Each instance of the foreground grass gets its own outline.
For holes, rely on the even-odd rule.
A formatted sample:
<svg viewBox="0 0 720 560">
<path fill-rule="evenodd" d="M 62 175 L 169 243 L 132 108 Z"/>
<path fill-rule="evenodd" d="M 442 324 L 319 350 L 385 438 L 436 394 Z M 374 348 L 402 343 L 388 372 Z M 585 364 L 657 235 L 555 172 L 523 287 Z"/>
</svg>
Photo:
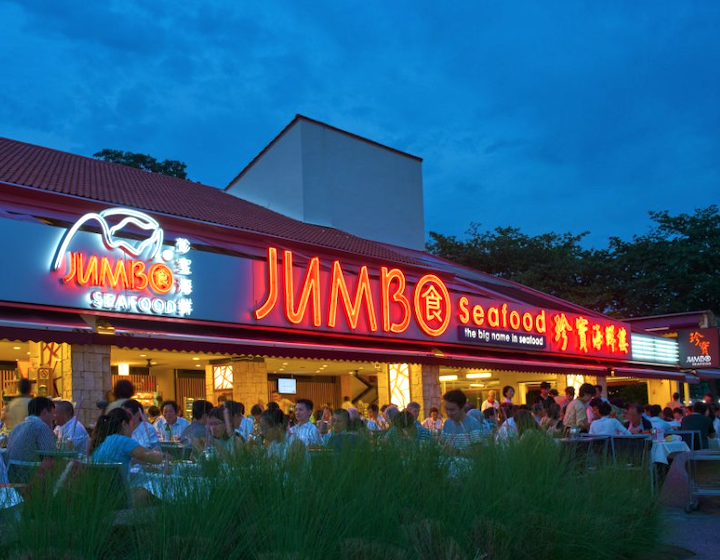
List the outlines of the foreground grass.
<svg viewBox="0 0 720 560">
<path fill-rule="evenodd" d="M 180 479 L 168 493 L 174 497 L 146 509 L 136 509 L 119 526 L 111 491 L 95 481 L 76 482 L 71 490 L 54 494 L 49 487 L 33 486 L 15 526 L 0 529 L 17 531 L 17 539 L 0 552 L 0 557 L 16 559 L 85 559 L 107 557 L 122 559 L 201 558 L 211 559 L 254 558 L 262 560 L 301 560 L 322 558 L 441 559 L 445 560 L 533 558 L 572 559 L 637 558 L 655 549 L 660 525 L 658 509 L 649 491 L 648 473 L 619 471 L 609 466 L 583 476 L 575 475 L 551 440 L 536 438 L 501 446 L 489 445 L 462 461 L 442 454 L 435 446 L 373 446 L 342 454 L 325 453 L 288 465 L 277 464 L 253 453 L 244 453 L 229 468 L 213 463 L 204 464 L 203 476 Z"/>
</svg>

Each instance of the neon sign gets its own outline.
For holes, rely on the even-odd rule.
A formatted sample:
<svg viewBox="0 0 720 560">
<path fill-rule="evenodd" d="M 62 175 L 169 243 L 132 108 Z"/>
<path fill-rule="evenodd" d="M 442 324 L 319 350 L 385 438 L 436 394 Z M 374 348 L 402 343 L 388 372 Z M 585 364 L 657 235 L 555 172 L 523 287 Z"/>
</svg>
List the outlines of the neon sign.
<svg viewBox="0 0 720 560">
<path fill-rule="evenodd" d="M 304 265 L 299 264 L 292 251 L 269 247 L 265 269 L 258 270 L 255 285 L 263 291 L 254 298 L 258 303 L 252 313 L 256 321 L 279 326 L 286 324 L 310 329 L 371 335 L 435 340 L 476 345 L 484 345 L 599 357 L 630 358 L 629 327 L 606 318 L 531 307 L 515 302 L 494 300 L 451 292 L 441 278 L 434 274 L 425 274 L 410 283 L 403 270 L 382 266 L 373 271 L 366 264 L 351 268 L 337 260 L 322 264 L 319 257 L 308 258 Z"/>
<path fill-rule="evenodd" d="M 192 246 L 186 238 L 177 238 L 174 246 L 163 249 L 164 233 L 158 222 L 146 214 L 130 209 L 110 208 L 97 213 L 87 213 L 65 232 L 59 244 L 51 266 L 51 271 L 66 288 L 81 290 L 85 304 L 91 308 L 109 311 L 171 316 L 189 316 L 192 312 L 192 262 L 187 256 Z M 102 249 L 99 255 L 96 251 L 97 242 L 89 249 L 83 248 L 82 227 L 90 224 L 99 225 Z M 72 245 L 79 245 L 81 250 L 70 250 Z M 140 230 L 140 240 L 133 241 Z"/>
</svg>

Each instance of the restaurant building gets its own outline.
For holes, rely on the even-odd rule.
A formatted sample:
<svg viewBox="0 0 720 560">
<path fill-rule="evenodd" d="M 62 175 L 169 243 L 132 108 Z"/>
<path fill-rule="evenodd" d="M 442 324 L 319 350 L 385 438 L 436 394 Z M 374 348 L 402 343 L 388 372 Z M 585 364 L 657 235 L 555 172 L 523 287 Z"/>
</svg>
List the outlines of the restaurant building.
<svg viewBox="0 0 720 560">
<path fill-rule="evenodd" d="M 609 385 L 630 379 L 646 381 L 652 402 L 663 402 L 688 376 L 678 368 L 677 343 L 527 287 L 464 267 L 424 252 L 421 159 L 298 115 L 224 190 L 0 137 L 0 235 L 6 267 L 0 283 L 0 371 L 3 395 L 9 398 L 19 375 L 32 379 L 35 393 L 75 400 L 85 422 L 95 421 L 97 401 L 105 399 L 119 375 L 133 380 L 144 403 L 173 398 L 186 410 L 197 397 L 217 402 L 230 397 L 247 405 L 268 401 L 276 391 L 291 401 L 301 396 L 337 407 L 347 394 L 357 405 L 418 402 L 425 408 L 439 406 L 443 390 L 461 386 L 479 403 L 491 389 L 513 386 L 517 402 L 526 402 L 544 380 L 561 390 L 584 381 Z"/>
</svg>

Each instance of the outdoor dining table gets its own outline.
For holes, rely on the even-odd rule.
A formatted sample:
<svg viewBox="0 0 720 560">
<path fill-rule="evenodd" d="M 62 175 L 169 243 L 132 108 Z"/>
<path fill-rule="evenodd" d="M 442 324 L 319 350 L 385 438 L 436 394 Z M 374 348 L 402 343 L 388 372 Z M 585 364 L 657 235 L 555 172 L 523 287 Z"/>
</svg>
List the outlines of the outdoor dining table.
<svg viewBox="0 0 720 560">
<path fill-rule="evenodd" d="M 652 463 L 661 463 L 667 465 L 669 464 L 668 459 L 670 455 L 691 451 L 689 447 L 682 439 L 673 439 L 679 436 L 674 436 L 671 441 L 664 440 L 658 441 L 653 440 L 651 451 L 651 457 Z"/>
</svg>

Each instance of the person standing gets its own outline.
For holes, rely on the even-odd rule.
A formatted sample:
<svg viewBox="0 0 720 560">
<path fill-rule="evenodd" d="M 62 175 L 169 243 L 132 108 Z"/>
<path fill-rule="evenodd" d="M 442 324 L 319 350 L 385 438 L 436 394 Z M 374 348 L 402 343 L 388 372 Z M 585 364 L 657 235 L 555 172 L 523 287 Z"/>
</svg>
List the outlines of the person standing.
<svg viewBox="0 0 720 560">
<path fill-rule="evenodd" d="M 550 383 L 546 382 L 542 382 L 540 385 L 540 396 L 536 397 L 535 404 L 542 404 L 543 408 L 546 409 L 555 402 L 553 397 L 549 395 L 549 391 L 551 387 Z"/>
<path fill-rule="evenodd" d="M 594 386 L 588 383 L 583 383 L 579 390 L 579 397 L 570 402 L 566 409 L 563 419 L 563 424 L 567 429 L 572 428 L 578 428 L 585 431 L 589 428 L 589 422 L 587 412 L 587 408 L 590 401 L 595 396 L 595 390 Z"/>
<path fill-rule="evenodd" d="M 695 439 L 695 450 L 702 449 L 708 449 L 709 445 L 708 440 L 709 435 L 714 432 L 712 419 L 707 414 L 707 406 L 703 401 L 698 401 L 693 406 L 692 413 L 682 419 L 681 427 L 683 431 L 696 431 L 700 432 L 700 436 L 699 441 Z"/>
<path fill-rule="evenodd" d="M 308 399 L 301 398 L 297 400 L 295 407 L 295 417 L 298 423 L 287 431 L 291 442 L 296 440 L 301 442 L 306 446 L 318 446 L 322 445 L 322 440 L 319 429 L 310 420 L 312 416 L 314 407 L 314 403 Z"/>
<path fill-rule="evenodd" d="M 487 399 L 482 403 L 481 408 L 481 412 L 483 412 L 489 408 L 499 409 L 500 403 L 496 399 L 496 392 L 493 390 L 489 390 Z"/>
<path fill-rule="evenodd" d="M 31 399 L 31 393 L 32 383 L 28 378 L 22 377 L 17 384 L 17 389 L 18 395 L 9 402 L 5 407 L 3 412 L 5 425 L 10 432 L 16 426 L 23 422 L 28 415 L 28 404 Z"/>
</svg>

